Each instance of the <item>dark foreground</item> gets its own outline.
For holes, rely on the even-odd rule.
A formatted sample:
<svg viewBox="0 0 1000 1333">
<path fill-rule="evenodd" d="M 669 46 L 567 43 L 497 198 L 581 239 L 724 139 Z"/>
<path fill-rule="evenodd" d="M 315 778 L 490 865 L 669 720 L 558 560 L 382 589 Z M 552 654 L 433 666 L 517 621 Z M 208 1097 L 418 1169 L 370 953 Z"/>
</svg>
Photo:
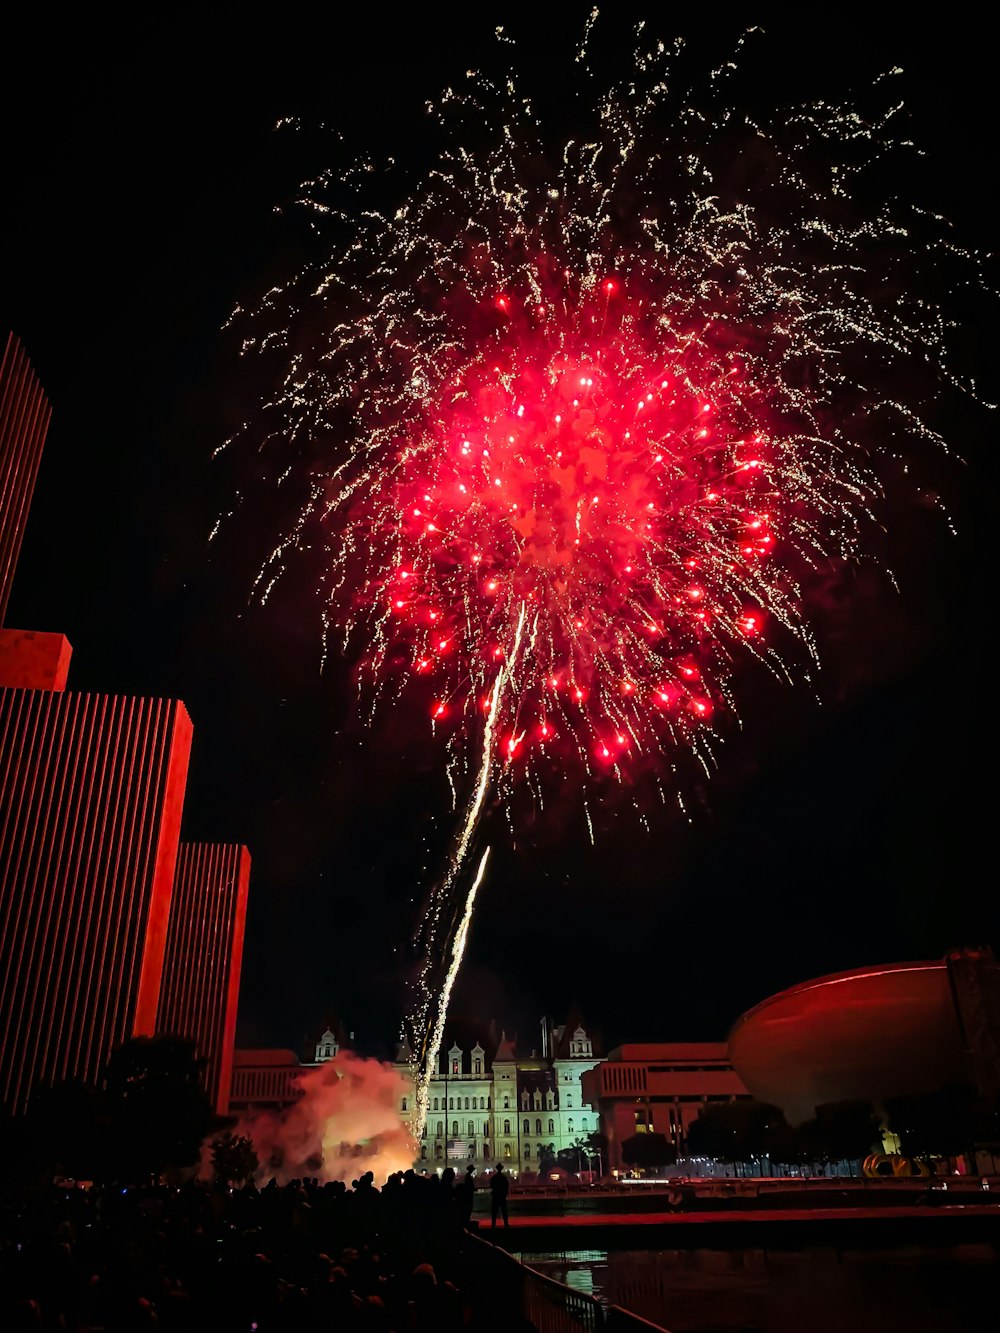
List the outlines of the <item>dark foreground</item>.
<svg viewBox="0 0 1000 1333">
<path fill-rule="evenodd" d="M 232 1191 L 191 1186 L 178 1190 L 54 1190 L 25 1202 L 5 1201 L 0 1210 L 0 1328 L 6 1333 L 145 1333 L 307 1333 L 311 1330 L 387 1333 L 395 1329 L 451 1333 L 477 1321 L 467 1261 L 462 1198 L 438 1180 L 408 1175 L 377 1191 L 366 1179 L 354 1190 L 305 1182 Z"/>
</svg>

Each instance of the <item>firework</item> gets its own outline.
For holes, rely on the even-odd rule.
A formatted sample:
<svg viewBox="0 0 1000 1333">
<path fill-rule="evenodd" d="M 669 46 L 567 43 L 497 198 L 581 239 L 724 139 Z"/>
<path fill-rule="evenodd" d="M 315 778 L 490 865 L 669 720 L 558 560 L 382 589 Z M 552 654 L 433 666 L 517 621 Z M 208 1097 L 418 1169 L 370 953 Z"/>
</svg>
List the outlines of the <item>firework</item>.
<svg viewBox="0 0 1000 1333">
<path fill-rule="evenodd" d="M 284 446 L 309 442 L 311 499 L 263 568 L 258 591 L 266 597 L 300 545 L 322 543 L 327 555 L 322 592 L 328 646 L 360 655 L 364 699 L 414 706 L 445 739 L 453 785 L 473 775 L 448 871 L 428 904 L 419 1027 L 422 1069 L 431 1066 L 486 858 L 465 895 L 461 880 L 488 793 L 523 780 L 540 795 L 552 770 L 581 783 L 626 779 L 637 764 L 670 766 L 681 748 L 711 767 L 713 735 L 735 708 L 733 673 L 748 658 L 789 679 L 808 672 L 815 655 L 801 588 L 810 568 L 859 556 L 880 490 L 872 445 L 889 454 L 918 437 L 936 440 L 920 402 L 944 384 L 945 319 L 910 280 L 921 258 L 942 253 L 928 215 L 873 196 L 872 184 L 892 153 L 898 104 L 872 115 L 822 104 L 781 111 L 762 124 L 722 104 L 723 70 L 710 74 L 707 101 L 680 91 L 672 66 L 680 50 L 655 42 L 638 53 L 631 83 L 596 100 L 589 133 L 554 150 L 515 80 L 469 75 L 467 94 L 450 90 L 427 112 L 441 151 L 427 177 L 400 186 L 392 209 L 371 207 L 372 167 L 309 181 L 300 199 L 330 251 L 266 300 L 253 318 L 245 345 L 288 356 L 280 389 L 264 410 L 264 447 L 278 452 L 282 477 L 296 470 Z"/>
</svg>

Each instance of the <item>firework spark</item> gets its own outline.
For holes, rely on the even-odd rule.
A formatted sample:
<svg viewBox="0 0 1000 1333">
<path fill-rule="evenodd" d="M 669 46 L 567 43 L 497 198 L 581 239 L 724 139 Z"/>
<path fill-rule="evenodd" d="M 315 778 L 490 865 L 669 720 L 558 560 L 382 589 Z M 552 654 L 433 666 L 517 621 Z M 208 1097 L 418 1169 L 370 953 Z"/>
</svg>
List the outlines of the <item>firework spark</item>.
<svg viewBox="0 0 1000 1333">
<path fill-rule="evenodd" d="M 311 499 L 263 568 L 258 591 L 266 597 L 298 546 L 321 543 L 328 554 L 322 592 L 329 646 L 361 645 L 362 679 L 369 700 L 412 701 L 447 738 L 450 775 L 476 774 L 448 873 L 430 900 L 420 1019 L 423 1070 L 431 1066 L 485 860 L 467 897 L 459 884 L 487 793 L 522 778 L 539 794 L 552 767 L 586 782 L 627 777 L 632 767 L 687 748 L 709 768 L 718 721 L 736 710 L 731 682 L 739 662 L 752 657 L 786 679 L 808 671 L 815 656 L 801 585 L 810 568 L 860 555 L 880 489 L 872 448 L 891 454 L 919 437 L 936 441 L 923 402 L 952 380 L 945 367 L 946 320 L 911 281 L 921 258 L 976 259 L 938 241 L 932 217 L 889 200 L 870 201 L 886 157 L 906 149 L 893 134 L 898 104 L 871 116 L 824 104 L 782 110 L 763 124 L 720 103 L 725 69 L 711 73 L 707 103 L 675 90 L 678 50 L 656 42 L 638 54 L 631 82 L 596 101 L 591 133 L 554 151 L 512 76 L 494 82 L 470 73 L 467 94 L 450 90 L 427 112 L 443 146 L 427 177 L 404 184 L 390 210 L 369 205 L 373 168 L 311 180 L 300 196 L 329 252 L 263 301 L 245 345 L 289 357 L 279 392 L 266 406 L 263 447 L 279 453 L 281 481 L 296 471 L 285 446 L 309 442 Z M 343 203 L 345 188 L 361 190 L 361 202 Z"/>
</svg>

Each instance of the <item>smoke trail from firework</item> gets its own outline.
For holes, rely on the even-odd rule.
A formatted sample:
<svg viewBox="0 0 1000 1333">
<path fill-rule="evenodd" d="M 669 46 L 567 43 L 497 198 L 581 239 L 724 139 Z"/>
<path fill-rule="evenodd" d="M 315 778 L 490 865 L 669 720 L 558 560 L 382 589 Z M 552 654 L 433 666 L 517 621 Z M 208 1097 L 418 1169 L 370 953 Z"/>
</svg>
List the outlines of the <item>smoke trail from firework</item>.
<svg viewBox="0 0 1000 1333">
<path fill-rule="evenodd" d="M 937 218 L 878 193 L 890 159 L 910 149 L 894 137 L 898 103 L 872 114 L 822 103 L 780 110 L 765 124 L 720 101 L 728 67 L 711 72 L 704 101 L 681 90 L 681 49 L 653 41 L 638 52 L 627 83 L 597 99 L 588 131 L 553 153 L 512 73 L 495 82 L 470 74 L 468 94 L 449 89 L 429 111 L 443 144 L 432 171 L 397 188 L 398 205 L 382 211 L 370 202 L 371 165 L 307 182 L 300 200 L 329 251 L 264 300 L 244 345 L 287 360 L 280 387 L 264 408 L 258 442 L 280 485 L 295 475 L 298 452 L 310 455 L 310 499 L 262 569 L 258 592 L 266 598 L 300 546 L 326 550 L 322 590 L 329 652 L 359 645 L 365 704 L 412 702 L 446 738 L 451 785 L 473 784 L 453 857 L 428 910 L 419 1039 L 425 1076 L 435 1051 L 445 977 L 453 980 L 473 898 L 462 891 L 464 869 L 487 794 L 523 783 L 540 800 L 553 769 L 580 784 L 626 779 L 640 764 L 667 770 L 688 750 L 710 771 L 719 718 L 735 714 L 734 671 L 754 659 L 784 679 L 811 678 L 816 656 L 802 591 L 811 570 L 861 556 L 882 485 L 876 458 L 936 437 L 926 405 L 948 383 L 946 318 L 921 291 L 920 269 L 965 262 L 965 281 L 978 262 L 944 237 Z"/>
</svg>

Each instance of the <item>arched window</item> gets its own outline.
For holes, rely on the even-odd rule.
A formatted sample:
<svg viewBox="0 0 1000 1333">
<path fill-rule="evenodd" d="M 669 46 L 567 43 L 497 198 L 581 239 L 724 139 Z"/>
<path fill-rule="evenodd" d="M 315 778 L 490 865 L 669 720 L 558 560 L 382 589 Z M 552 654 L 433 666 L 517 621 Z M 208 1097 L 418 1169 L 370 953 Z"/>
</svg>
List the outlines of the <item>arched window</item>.
<svg viewBox="0 0 1000 1333">
<path fill-rule="evenodd" d="M 524 1133 L 528 1133 L 530 1128 L 530 1122 L 526 1117 L 523 1122 L 523 1129 Z"/>
<path fill-rule="evenodd" d="M 551 1118 L 549 1118 L 547 1123 L 548 1127 L 548 1133 L 554 1133 L 554 1120 Z"/>
<path fill-rule="evenodd" d="M 452 1067 L 451 1071 L 453 1075 L 458 1075 L 460 1071 L 459 1065 L 459 1061 L 457 1058 L 452 1060 Z"/>
<path fill-rule="evenodd" d="M 574 1123 L 572 1118 L 570 1118 L 567 1123 L 567 1133 L 574 1133 Z"/>
<path fill-rule="evenodd" d="M 454 1138 L 458 1136 L 459 1131 L 458 1124 L 458 1120 L 452 1122 L 452 1137 Z"/>
<path fill-rule="evenodd" d="M 526 1089 L 522 1094 L 521 1098 L 522 1108 L 527 1110 L 529 1106 L 529 1095 Z"/>
<path fill-rule="evenodd" d="M 534 1096 L 534 1109 L 538 1110 L 541 1109 L 541 1092 L 536 1092 Z"/>
<path fill-rule="evenodd" d="M 469 1110 L 470 1106 L 469 1098 L 466 1096 L 464 1104 L 464 1109 Z"/>
<path fill-rule="evenodd" d="M 531 1153 L 530 1145 L 525 1144 L 524 1149 L 524 1155 L 525 1159 L 530 1159 Z"/>
<path fill-rule="evenodd" d="M 583 1117 L 581 1123 L 581 1132 L 585 1133 L 589 1132 L 589 1123 L 587 1117 Z"/>
<path fill-rule="evenodd" d="M 537 1118 L 535 1122 L 535 1130 L 536 1134 L 540 1134 L 542 1131 L 542 1123 L 540 1118 Z"/>
<path fill-rule="evenodd" d="M 503 1101 L 503 1109 L 508 1110 L 510 1106 L 510 1097 L 505 1095 Z"/>
<path fill-rule="evenodd" d="M 427 1127 L 426 1122 L 422 1129 L 421 1134 L 421 1138 L 424 1139 L 427 1137 Z"/>
<path fill-rule="evenodd" d="M 509 1160 L 511 1156 L 511 1148 L 510 1144 L 504 1144 L 504 1157 Z"/>
<path fill-rule="evenodd" d="M 481 1075 L 482 1071 L 482 1062 L 480 1058 L 476 1058 L 474 1062 L 474 1073 L 477 1075 Z"/>
<path fill-rule="evenodd" d="M 475 1132 L 474 1122 L 471 1120 L 469 1120 L 468 1125 L 468 1135 L 470 1139 L 474 1136 Z"/>
<path fill-rule="evenodd" d="M 436 1096 L 433 1101 L 433 1108 L 435 1111 L 439 1109 L 439 1100 Z"/>
<path fill-rule="evenodd" d="M 449 1097 L 448 1102 L 448 1109 L 453 1111 L 454 1107 L 454 1098 Z"/>
<path fill-rule="evenodd" d="M 435 1148 L 435 1158 L 439 1160 L 443 1157 L 443 1148 L 442 1144 L 438 1143 Z"/>
<path fill-rule="evenodd" d="M 406 1096 L 403 1096 L 401 1100 L 401 1109 L 404 1113 L 408 1108 L 408 1100 Z"/>
<path fill-rule="evenodd" d="M 437 1126 L 436 1133 L 438 1137 L 442 1136 L 444 1132 L 444 1126 L 442 1121 L 438 1121 Z"/>
<path fill-rule="evenodd" d="M 483 1133 L 484 1139 L 488 1135 L 489 1129 L 488 1122 L 484 1122 L 483 1127 Z"/>
<path fill-rule="evenodd" d="M 511 1123 L 509 1119 L 505 1119 L 503 1123 L 504 1125 L 504 1134 L 509 1135 L 511 1132 Z"/>
<path fill-rule="evenodd" d="M 324 1050 L 325 1057 L 329 1057 L 331 1054 L 331 1048 L 330 1044 L 326 1044 Z"/>
</svg>

